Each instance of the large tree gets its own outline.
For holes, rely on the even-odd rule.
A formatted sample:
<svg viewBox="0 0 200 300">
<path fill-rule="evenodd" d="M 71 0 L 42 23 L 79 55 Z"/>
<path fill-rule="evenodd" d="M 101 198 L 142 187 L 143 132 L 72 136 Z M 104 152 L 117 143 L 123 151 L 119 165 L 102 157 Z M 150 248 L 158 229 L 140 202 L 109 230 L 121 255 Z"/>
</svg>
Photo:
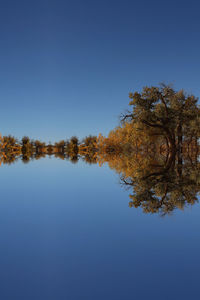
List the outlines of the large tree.
<svg viewBox="0 0 200 300">
<path fill-rule="evenodd" d="M 199 138 L 200 117 L 199 119 L 200 111 L 198 104 L 198 98 L 193 95 L 188 95 L 184 90 L 176 91 L 170 86 L 162 84 L 158 87 L 144 87 L 141 93 L 136 92 L 128 94 L 131 100 L 129 104 L 133 107 L 131 112 L 123 116 L 122 121 L 130 120 L 131 122 L 139 124 L 141 129 L 149 131 L 149 134 L 153 134 L 152 132 L 156 132 L 155 134 L 159 134 L 165 137 L 169 150 L 174 152 L 177 150 L 181 152 L 183 139 L 187 136 L 188 133 L 187 128 L 192 128 L 189 134 L 193 133 L 194 134 L 199 135 L 195 137 Z"/>
</svg>

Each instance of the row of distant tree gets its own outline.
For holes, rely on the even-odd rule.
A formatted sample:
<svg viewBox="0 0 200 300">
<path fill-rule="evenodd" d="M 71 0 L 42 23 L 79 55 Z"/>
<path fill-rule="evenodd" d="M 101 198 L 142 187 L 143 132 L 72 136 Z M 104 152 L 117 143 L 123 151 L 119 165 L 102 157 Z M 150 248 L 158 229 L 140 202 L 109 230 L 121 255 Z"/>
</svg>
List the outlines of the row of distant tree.
<svg viewBox="0 0 200 300">
<path fill-rule="evenodd" d="M 96 154 L 97 150 L 96 145 L 97 141 L 97 137 L 93 136 L 88 136 L 80 142 L 77 137 L 73 136 L 68 140 L 62 140 L 54 144 L 42 142 L 38 140 L 32 140 L 28 137 L 24 136 L 20 142 L 12 136 L 2 136 L 1 139 L 1 162 L 9 164 L 19 159 L 26 163 L 33 159 L 38 159 L 46 156 L 47 155 L 53 155 L 56 157 L 63 159 L 68 159 L 72 162 L 76 163 L 81 156 L 86 162 L 91 163 L 96 163 Z"/>
</svg>

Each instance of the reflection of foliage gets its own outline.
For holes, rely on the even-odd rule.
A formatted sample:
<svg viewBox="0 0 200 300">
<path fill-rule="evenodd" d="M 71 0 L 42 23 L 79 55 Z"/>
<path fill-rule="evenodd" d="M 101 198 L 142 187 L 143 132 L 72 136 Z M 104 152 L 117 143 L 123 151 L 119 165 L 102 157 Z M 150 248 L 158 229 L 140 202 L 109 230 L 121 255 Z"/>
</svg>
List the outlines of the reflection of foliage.
<svg viewBox="0 0 200 300">
<path fill-rule="evenodd" d="M 129 207 L 141 207 L 145 213 L 159 213 L 163 215 L 170 213 L 176 208 L 183 209 L 184 206 L 197 202 L 197 196 L 200 191 L 200 165 L 197 161 L 199 149 L 198 147 L 193 147 L 193 152 L 184 150 L 182 154 L 178 151 L 176 152 L 166 151 L 162 152 L 160 147 L 162 140 L 159 138 L 154 146 L 149 147 L 150 144 L 142 141 L 142 139 L 135 147 L 133 142 L 131 146 L 131 151 L 124 148 L 122 143 L 122 150 L 111 151 L 107 146 L 113 140 L 101 137 L 101 150 L 98 155 L 100 165 L 107 162 L 110 168 L 116 171 L 120 176 L 122 185 L 133 189 L 133 194 L 129 196 L 131 200 L 129 203 Z M 113 149 L 115 146 L 115 140 L 113 143 Z"/>
<path fill-rule="evenodd" d="M 141 207 L 145 213 L 159 213 L 163 215 L 170 213 L 177 208 L 182 209 L 187 205 L 191 205 L 197 202 L 197 196 L 200 190 L 200 177 L 199 172 L 200 168 L 200 164 L 197 159 L 199 149 L 193 148 L 193 156 L 190 151 L 176 152 L 166 151 L 163 141 L 158 135 L 158 139 L 146 137 L 144 133 L 140 135 L 136 128 L 132 127 L 133 133 L 136 129 L 136 139 L 134 143 L 130 124 L 128 124 L 111 132 L 108 138 L 101 137 L 88 137 L 80 143 L 76 137 L 73 137 L 67 142 L 62 141 L 53 145 L 49 143 L 48 145 L 38 141 L 31 141 L 25 136 L 20 144 L 12 137 L 5 137 L 1 138 L 1 161 L 7 164 L 11 164 L 19 158 L 25 163 L 29 162 L 33 159 L 39 159 L 48 155 L 52 155 L 63 160 L 67 159 L 73 163 L 77 163 L 80 157 L 87 163 L 99 163 L 100 165 L 107 162 L 110 168 L 120 174 L 122 185 L 128 187 L 133 188 L 133 192 L 130 196 L 129 207 Z M 164 149 L 164 153 L 161 149 Z M 129 145 L 132 140 L 133 142 Z"/>
<path fill-rule="evenodd" d="M 126 177 L 123 173 L 121 176 L 121 180 L 123 185 L 133 188 L 133 194 L 129 196 L 131 200 L 129 203 L 129 207 L 141 207 L 145 213 L 160 213 L 163 215 L 170 213 L 176 208 L 182 209 L 189 204 L 191 205 L 198 201 L 197 195 L 200 191 L 200 164 L 197 163 L 192 165 L 187 159 L 180 164 L 176 156 L 169 159 L 166 165 L 160 166 L 158 167 L 150 165 L 145 170 L 145 174 L 139 170 L 130 177 Z"/>
</svg>

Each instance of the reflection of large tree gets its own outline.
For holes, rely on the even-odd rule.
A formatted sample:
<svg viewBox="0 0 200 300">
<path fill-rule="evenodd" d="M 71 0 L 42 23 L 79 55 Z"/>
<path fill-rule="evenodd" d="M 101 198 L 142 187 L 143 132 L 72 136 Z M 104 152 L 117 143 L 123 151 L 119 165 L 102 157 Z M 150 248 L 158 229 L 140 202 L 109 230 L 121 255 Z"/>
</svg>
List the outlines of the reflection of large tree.
<svg viewBox="0 0 200 300">
<path fill-rule="evenodd" d="M 137 171 L 133 170 L 133 175 L 128 177 L 123 174 L 121 176 L 121 181 L 123 185 L 133 188 L 133 192 L 130 196 L 131 201 L 129 203 L 129 207 L 141 207 L 145 213 L 160 213 L 163 215 L 170 213 L 176 208 L 183 209 L 187 205 L 191 205 L 198 201 L 197 196 L 200 191 L 200 166 L 198 163 L 192 164 L 190 159 L 183 159 L 182 163 L 173 155 L 167 158 L 167 160 L 164 165 L 155 164 L 155 160 L 153 166 L 150 161 L 149 166 L 145 165 L 145 170 L 141 169 Z"/>
</svg>

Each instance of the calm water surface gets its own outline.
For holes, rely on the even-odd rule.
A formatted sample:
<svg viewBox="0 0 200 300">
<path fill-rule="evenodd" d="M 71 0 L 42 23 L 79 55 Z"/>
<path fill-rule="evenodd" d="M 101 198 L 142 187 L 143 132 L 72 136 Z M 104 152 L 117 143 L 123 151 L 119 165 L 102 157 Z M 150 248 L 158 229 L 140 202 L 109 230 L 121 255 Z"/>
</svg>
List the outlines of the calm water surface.
<svg viewBox="0 0 200 300">
<path fill-rule="evenodd" d="M 32 162 L 27 165 L 20 162 L 10 166 L 5 165 L 0 169 L 1 189 L 0 214 L 0 231 L 1 245 L 0 249 L 1 299 L 57 300 L 98 299 L 113 300 L 146 299 L 199 299 L 199 273 L 200 263 L 199 259 L 200 247 L 199 231 L 200 225 L 200 208 L 198 203 L 181 211 L 176 209 L 171 216 L 160 217 L 159 215 L 144 214 L 141 209 L 128 208 L 129 191 L 124 190 L 119 184 L 119 177 L 106 166 L 88 165 L 82 162 L 75 164 L 59 160 L 46 158 L 42 160 Z"/>
</svg>

